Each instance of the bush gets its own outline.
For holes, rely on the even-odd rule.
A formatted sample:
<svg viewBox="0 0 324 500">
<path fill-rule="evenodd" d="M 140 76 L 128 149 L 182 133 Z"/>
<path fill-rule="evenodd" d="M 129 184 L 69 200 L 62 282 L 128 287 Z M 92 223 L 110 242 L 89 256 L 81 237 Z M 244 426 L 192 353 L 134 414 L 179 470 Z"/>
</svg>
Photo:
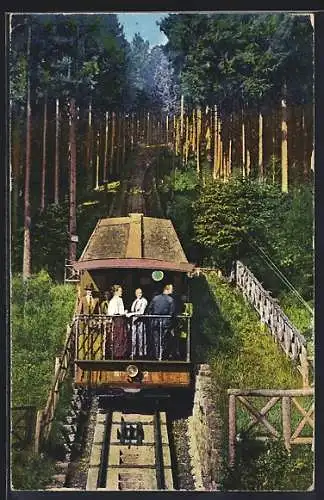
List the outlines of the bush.
<svg viewBox="0 0 324 500">
<path fill-rule="evenodd" d="M 207 249 L 216 260 L 218 266 L 227 271 L 233 260 L 240 259 L 251 251 L 248 241 L 251 237 L 263 240 L 268 227 L 276 222 L 276 217 L 282 194 L 276 186 L 264 184 L 247 179 L 233 178 L 226 183 L 214 180 L 207 183 L 201 190 L 200 195 L 193 205 L 193 210 L 195 237 L 196 242 Z"/>
<path fill-rule="evenodd" d="M 12 282 L 12 302 L 11 315 L 12 337 L 12 405 L 35 405 L 40 408 L 45 404 L 54 371 L 55 356 L 61 353 L 66 333 L 66 327 L 71 321 L 75 303 L 75 288 L 71 285 L 54 285 L 46 271 L 42 271 L 25 281 L 19 276 L 14 276 Z"/>
<path fill-rule="evenodd" d="M 282 490 L 286 491 L 297 490 L 307 490 L 313 482 L 313 453 L 310 446 L 303 445 L 293 446 L 290 455 L 289 455 L 282 441 L 270 441 L 264 444 L 260 442 L 245 440 L 237 446 L 236 466 L 234 470 L 227 470 L 224 476 L 223 483 L 223 489 L 265 491 Z"/>
<path fill-rule="evenodd" d="M 193 240 L 194 235 L 193 226 L 193 203 L 198 197 L 200 182 L 196 171 L 190 164 L 186 167 L 179 164 L 178 167 L 168 171 L 164 163 L 161 169 L 164 173 L 163 178 L 159 180 L 158 189 L 166 217 L 171 219 L 176 228 L 179 239 L 189 260 L 198 260 L 197 247 Z M 175 158 L 175 162 L 178 163 L 178 158 Z"/>
<path fill-rule="evenodd" d="M 45 456 L 35 454 L 29 451 L 20 452 L 13 450 L 12 455 L 12 485 L 13 489 L 22 490 L 31 490 L 42 489 L 48 485 L 52 477 L 55 473 L 55 461 Z"/>
</svg>

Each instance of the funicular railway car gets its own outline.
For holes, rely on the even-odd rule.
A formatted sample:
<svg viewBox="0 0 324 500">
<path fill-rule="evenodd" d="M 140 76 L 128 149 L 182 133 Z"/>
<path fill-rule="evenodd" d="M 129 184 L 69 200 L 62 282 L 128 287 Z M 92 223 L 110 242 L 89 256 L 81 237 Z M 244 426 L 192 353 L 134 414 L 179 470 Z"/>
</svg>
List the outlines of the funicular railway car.
<svg viewBox="0 0 324 500">
<path fill-rule="evenodd" d="M 147 217 L 139 213 L 132 213 L 127 217 L 104 218 L 99 220 L 79 260 L 73 266 L 80 273 L 79 302 L 74 318 L 75 338 L 75 385 L 90 388 L 100 394 L 131 393 L 155 391 L 168 393 L 174 390 L 191 390 L 193 382 L 190 352 L 190 326 L 192 307 L 189 297 L 189 281 L 194 268 L 187 260 L 171 221 L 164 219 Z M 175 309 L 174 315 L 156 315 L 148 314 L 147 309 L 142 315 L 129 314 L 130 306 L 135 298 L 135 290 L 140 288 L 149 304 L 153 297 L 162 292 L 164 285 L 173 284 Z M 120 315 L 108 315 L 104 293 L 116 284 L 122 286 L 122 299 L 126 310 Z M 140 321 L 145 332 L 145 350 L 139 355 L 132 345 L 132 327 L 134 320 Z M 125 344 L 122 355 L 115 344 L 118 339 L 115 333 L 121 327 L 126 334 Z M 162 349 L 161 334 L 166 324 L 169 325 L 169 350 Z M 155 326 L 160 333 L 158 349 L 152 350 L 152 330 Z M 85 295 L 91 295 L 91 306 L 82 307 L 86 300 Z M 91 288 L 93 293 L 85 291 Z"/>
</svg>

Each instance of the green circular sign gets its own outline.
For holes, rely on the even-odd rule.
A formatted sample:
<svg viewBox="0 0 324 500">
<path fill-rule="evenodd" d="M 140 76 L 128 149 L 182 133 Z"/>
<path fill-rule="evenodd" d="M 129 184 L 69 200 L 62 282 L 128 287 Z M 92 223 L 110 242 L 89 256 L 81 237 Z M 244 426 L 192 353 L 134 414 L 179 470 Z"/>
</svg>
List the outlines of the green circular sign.
<svg viewBox="0 0 324 500">
<path fill-rule="evenodd" d="M 152 279 L 155 281 L 161 281 L 163 279 L 164 275 L 163 271 L 162 271 L 157 270 L 152 272 Z"/>
</svg>

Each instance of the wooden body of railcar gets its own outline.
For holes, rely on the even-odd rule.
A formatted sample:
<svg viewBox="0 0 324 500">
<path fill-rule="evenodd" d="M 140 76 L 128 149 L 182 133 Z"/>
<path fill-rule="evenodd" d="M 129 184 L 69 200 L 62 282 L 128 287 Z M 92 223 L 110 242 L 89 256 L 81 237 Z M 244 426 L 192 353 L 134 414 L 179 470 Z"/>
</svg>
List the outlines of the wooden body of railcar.
<svg viewBox="0 0 324 500">
<path fill-rule="evenodd" d="M 168 359 L 153 356 L 149 351 L 144 358 L 132 357 L 130 350 L 123 359 L 114 359 L 113 351 L 107 353 L 107 343 L 111 341 L 111 323 L 114 318 L 108 316 L 101 311 L 89 314 L 80 314 L 76 310 L 74 323 L 75 333 L 75 385 L 89 388 L 101 394 L 116 391 L 136 392 L 144 390 L 167 391 L 174 389 L 191 389 L 193 383 L 192 366 L 190 354 L 190 331 L 191 309 L 190 305 L 188 281 L 193 270 L 193 265 L 188 262 L 170 220 L 145 217 L 141 214 L 131 214 L 127 217 L 100 219 L 79 260 L 73 265 L 80 273 L 79 296 L 81 301 L 87 287 L 92 286 L 94 298 L 100 303 L 103 299 L 103 291 L 108 290 L 114 283 L 122 286 L 125 309 L 129 311 L 134 297 L 134 290 L 139 287 L 143 290 L 143 294 L 149 302 L 155 294 L 161 293 L 165 284 L 173 284 L 175 291 L 176 315 L 172 324 L 172 333 L 175 349 Z M 152 321 L 164 321 L 162 317 L 153 317 L 145 313 L 140 319 L 144 323 L 148 336 Z M 124 322 L 130 333 L 132 319 L 125 316 L 119 320 Z"/>
</svg>

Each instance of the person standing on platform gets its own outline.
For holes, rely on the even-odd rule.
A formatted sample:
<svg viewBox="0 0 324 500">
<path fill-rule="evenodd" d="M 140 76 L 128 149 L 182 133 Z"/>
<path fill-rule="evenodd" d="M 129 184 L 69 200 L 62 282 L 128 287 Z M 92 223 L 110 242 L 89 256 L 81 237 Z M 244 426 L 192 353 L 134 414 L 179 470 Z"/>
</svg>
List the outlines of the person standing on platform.
<svg viewBox="0 0 324 500">
<path fill-rule="evenodd" d="M 78 309 L 78 314 L 87 314 L 85 315 L 98 314 L 99 312 L 99 299 L 95 297 L 93 297 L 94 286 L 91 284 L 85 287 L 86 295 L 81 298 L 79 302 Z"/>
<path fill-rule="evenodd" d="M 109 300 L 110 296 L 108 291 L 105 291 L 103 295 L 104 295 L 103 299 L 100 304 L 99 308 L 100 310 L 100 314 L 105 315 L 109 314 L 108 313 L 108 308 Z"/>
<path fill-rule="evenodd" d="M 137 356 L 141 357 L 146 356 L 147 352 L 146 333 L 146 325 L 141 317 L 144 313 L 148 303 L 147 299 L 143 295 L 142 289 L 138 287 L 135 291 L 136 298 L 132 303 L 130 316 L 132 316 L 131 323 L 132 352 L 131 355 L 132 359 Z"/>
<path fill-rule="evenodd" d="M 108 316 L 112 317 L 110 337 L 110 352 L 113 359 L 124 359 L 128 357 L 128 351 L 129 351 L 127 330 L 126 321 L 124 305 L 122 297 L 122 293 L 123 291 L 121 286 L 117 284 L 114 284 L 111 289 L 113 296 L 109 302 L 108 307 Z"/>
<path fill-rule="evenodd" d="M 168 359 L 170 354 L 170 340 L 172 333 L 172 329 L 175 313 L 175 302 L 171 295 L 173 292 L 173 284 L 168 284 L 164 286 L 163 293 L 155 296 L 152 300 L 148 308 L 148 314 L 159 316 L 168 316 L 170 317 L 152 318 L 151 325 L 151 338 L 153 354 L 154 358 L 159 360 L 164 359 Z"/>
<path fill-rule="evenodd" d="M 86 295 L 79 300 L 77 311 L 77 315 L 85 315 L 77 320 L 77 332 L 78 338 L 77 347 L 77 357 L 81 359 L 94 359 L 94 337 L 96 337 L 98 323 L 96 319 L 91 317 L 91 316 L 99 313 L 99 299 L 93 296 L 94 288 L 92 284 L 85 286 Z"/>
</svg>

